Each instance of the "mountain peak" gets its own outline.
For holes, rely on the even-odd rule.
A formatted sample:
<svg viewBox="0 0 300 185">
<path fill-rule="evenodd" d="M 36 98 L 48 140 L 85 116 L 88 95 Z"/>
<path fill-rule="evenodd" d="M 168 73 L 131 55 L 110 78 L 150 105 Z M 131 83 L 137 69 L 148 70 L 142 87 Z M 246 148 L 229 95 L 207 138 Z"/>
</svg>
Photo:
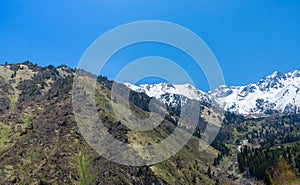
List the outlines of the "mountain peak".
<svg viewBox="0 0 300 185">
<path fill-rule="evenodd" d="M 284 81 L 285 81 L 287 77 L 286 74 L 283 73 L 278 71 L 276 71 L 271 74 L 271 75 L 266 76 L 262 79 L 256 84 L 262 92 L 263 91 L 270 91 L 272 89 L 277 89 L 282 87 L 285 85 L 281 82 Z"/>
<path fill-rule="evenodd" d="M 277 71 L 274 72 L 270 75 L 266 76 L 256 83 L 243 86 L 221 86 L 215 90 L 206 93 L 189 84 L 173 84 L 169 83 L 153 84 L 147 84 L 129 87 L 133 90 L 139 89 L 140 92 L 144 92 L 149 96 L 159 99 L 166 103 L 172 103 L 174 106 L 181 96 L 207 103 L 214 101 L 218 102 L 225 110 L 239 113 L 247 115 L 248 114 L 258 114 L 274 112 L 285 113 L 291 110 L 299 110 L 300 114 L 300 70 L 295 70 L 288 73 L 284 73 Z"/>
<path fill-rule="evenodd" d="M 295 70 L 288 73 L 284 73 L 277 71 L 273 72 L 272 74 L 265 77 L 255 84 L 251 84 L 244 86 L 233 87 L 229 87 L 226 91 L 231 93 L 221 93 L 222 88 L 217 90 L 213 92 L 214 97 L 218 99 L 222 99 L 225 103 L 224 107 L 226 111 L 227 110 L 244 114 L 263 113 L 277 112 L 281 113 L 285 113 L 292 108 L 288 109 L 286 107 L 294 106 L 293 110 L 298 110 L 297 107 L 300 107 L 300 71 Z"/>
<path fill-rule="evenodd" d="M 294 70 L 288 73 L 287 74 L 288 77 L 292 78 L 296 78 L 300 77 L 300 71 L 298 70 Z"/>
<path fill-rule="evenodd" d="M 168 82 L 164 82 L 160 84 L 163 86 L 161 87 L 168 88 L 175 88 L 172 83 Z"/>
<path fill-rule="evenodd" d="M 284 78 L 287 76 L 283 73 L 278 71 L 273 72 L 271 75 L 266 76 L 264 79 L 277 79 Z"/>
<path fill-rule="evenodd" d="M 164 83 L 154 84 L 142 84 L 138 86 L 133 85 L 128 83 L 125 83 L 126 86 L 135 91 L 141 92 L 145 92 L 148 96 L 153 97 L 162 101 L 163 102 L 177 106 L 181 103 L 180 98 L 185 97 L 194 100 L 200 101 L 208 103 L 212 101 L 211 100 L 210 95 L 198 89 L 192 85 L 187 83 L 185 84 L 173 84 L 169 82 L 162 82 Z"/>
</svg>

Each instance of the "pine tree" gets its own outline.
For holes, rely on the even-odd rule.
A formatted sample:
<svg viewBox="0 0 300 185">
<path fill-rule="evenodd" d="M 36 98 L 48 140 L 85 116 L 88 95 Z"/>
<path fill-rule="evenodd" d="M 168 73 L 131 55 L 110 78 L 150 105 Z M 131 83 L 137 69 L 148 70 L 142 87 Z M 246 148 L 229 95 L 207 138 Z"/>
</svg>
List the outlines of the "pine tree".
<svg viewBox="0 0 300 185">
<path fill-rule="evenodd" d="M 209 165 L 208 169 L 207 174 L 209 178 L 213 178 L 212 177 L 211 167 Z"/>
</svg>

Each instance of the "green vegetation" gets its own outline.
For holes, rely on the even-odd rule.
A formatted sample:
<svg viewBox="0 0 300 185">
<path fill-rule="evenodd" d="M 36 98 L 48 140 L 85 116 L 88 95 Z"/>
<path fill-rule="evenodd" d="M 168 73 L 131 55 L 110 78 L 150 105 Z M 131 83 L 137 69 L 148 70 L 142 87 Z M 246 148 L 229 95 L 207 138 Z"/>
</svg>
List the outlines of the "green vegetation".
<svg viewBox="0 0 300 185">
<path fill-rule="evenodd" d="M 287 184 L 291 181 L 295 180 L 296 179 L 296 175 L 295 174 L 292 170 L 290 166 L 288 165 L 287 161 L 281 158 L 282 159 L 279 159 L 277 163 L 273 172 L 273 177 L 275 185 L 276 184 Z"/>
<path fill-rule="evenodd" d="M 8 149 L 8 144 L 7 144 L 9 140 L 9 137 L 10 127 L 6 125 L 1 122 L 0 123 L 0 155 Z"/>
<path fill-rule="evenodd" d="M 267 185 L 274 185 L 271 175 L 269 171 L 265 171 L 264 179 L 264 183 Z"/>
<path fill-rule="evenodd" d="M 32 130 L 33 128 L 33 121 L 36 117 L 35 113 L 33 112 L 35 111 L 30 108 L 29 108 L 25 109 L 25 110 L 22 115 L 22 120 L 25 124 L 22 126 L 22 130 L 21 135 L 24 135 L 28 133 L 28 131 Z"/>
<path fill-rule="evenodd" d="M 36 158 L 36 153 L 35 151 L 31 151 L 28 155 L 27 157 L 23 158 L 22 159 L 21 163 L 19 165 L 20 174 L 22 175 L 22 182 L 21 184 L 25 185 L 29 183 L 31 178 L 31 174 L 34 169 L 34 161 Z"/>
<path fill-rule="evenodd" d="M 81 151 L 79 153 L 75 155 L 75 158 L 77 171 L 79 175 L 79 185 L 86 185 L 91 183 L 91 179 L 89 171 L 89 166 L 90 166 L 89 162 Z"/>
<path fill-rule="evenodd" d="M 281 159 L 285 159 L 288 163 L 288 164 L 292 166 L 294 171 L 298 173 L 300 172 L 300 142 L 296 142 L 298 143 L 290 144 L 287 146 L 282 146 L 274 148 L 262 149 L 253 149 L 248 147 L 244 147 L 240 153 L 238 153 L 238 156 L 239 168 L 241 172 L 245 172 L 247 168 L 249 168 L 250 174 L 260 179 L 263 179 L 264 175 L 263 177 L 265 171 L 271 171 L 273 166 L 277 161 Z"/>
</svg>

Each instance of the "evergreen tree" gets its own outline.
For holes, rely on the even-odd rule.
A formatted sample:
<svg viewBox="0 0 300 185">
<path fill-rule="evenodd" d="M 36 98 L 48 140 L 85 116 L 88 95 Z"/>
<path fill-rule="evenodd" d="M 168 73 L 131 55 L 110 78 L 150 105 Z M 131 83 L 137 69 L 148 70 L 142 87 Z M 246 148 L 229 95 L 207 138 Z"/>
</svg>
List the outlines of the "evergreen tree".
<svg viewBox="0 0 300 185">
<path fill-rule="evenodd" d="M 211 167 L 209 165 L 208 169 L 207 174 L 209 178 L 213 178 L 212 177 Z"/>
</svg>

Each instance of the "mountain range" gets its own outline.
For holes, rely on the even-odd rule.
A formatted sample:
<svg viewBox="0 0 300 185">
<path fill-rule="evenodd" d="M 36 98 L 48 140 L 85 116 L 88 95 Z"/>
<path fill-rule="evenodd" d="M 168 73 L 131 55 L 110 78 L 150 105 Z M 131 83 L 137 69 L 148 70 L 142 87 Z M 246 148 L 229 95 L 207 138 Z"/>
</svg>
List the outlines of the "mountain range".
<svg viewBox="0 0 300 185">
<path fill-rule="evenodd" d="M 204 92 L 189 84 L 173 84 L 166 82 L 167 83 L 151 84 L 142 84 L 138 86 L 129 83 L 125 83 L 126 86 L 135 91 L 145 93 L 149 96 L 160 100 L 172 106 L 177 106 L 180 104 L 183 97 L 207 103 L 217 102 L 223 110 L 245 115 L 263 115 L 276 113 L 281 114 L 295 114 L 300 113 L 300 71 L 296 70 L 287 73 L 283 73 L 276 71 L 270 75 L 266 76 L 260 80 L 258 82 L 243 86 L 226 86 L 224 85 L 212 91 Z"/>
<path fill-rule="evenodd" d="M 247 140 L 249 147 L 261 147 L 262 149 L 289 144 L 300 140 L 300 115 L 285 115 L 285 113 L 299 112 L 299 71 L 295 71 L 285 74 L 277 72 L 265 77 L 257 83 L 238 87 L 229 87 L 223 86 L 213 91 L 206 93 L 188 84 L 173 84 L 169 83 L 153 84 L 146 84 L 138 86 L 126 83 L 125 86 L 114 82 L 102 76 L 96 76 L 82 70 L 75 70 L 64 65 L 56 67 L 52 65 L 42 67 L 27 61 L 20 64 L 10 64 L 0 65 L 0 184 L 135 184 L 153 184 L 157 185 L 180 184 L 244 184 L 250 180 L 244 178 L 246 164 L 244 158 L 251 155 L 238 156 L 237 149 L 241 142 Z M 99 154 L 90 145 L 87 138 L 83 136 L 75 117 L 75 111 L 86 110 L 88 114 L 90 109 L 81 106 L 74 109 L 72 102 L 75 98 L 82 100 L 94 90 L 96 114 L 101 120 L 105 129 L 114 139 L 130 147 L 135 153 L 130 160 L 148 161 L 149 153 L 143 151 L 143 147 L 154 145 L 168 138 L 177 128 L 184 133 L 193 133 L 187 144 L 180 149 L 177 153 L 162 162 L 145 166 L 129 166 L 113 162 Z M 153 130 L 141 131 L 130 129 L 127 125 L 136 124 L 136 115 L 142 120 L 151 116 L 150 106 L 161 115 L 165 115 L 159 124 Z M 188 106 L 182 107 L 190 99 L 200 101 L 198 120 L 195 130 L 191 128 L 186 119 L 180 120 L 180 113 L 182 109 L 189 113 L 193 112 Z M 262 163 L 261 157 L 270 155 L 258 155 L 250 167 L 250 174 L 262 180 L 264 171 L 273 167 L 273 158 L 265 158 Z M 229 112 L 222 113 L 210 105 L 225 100 L 222 105 L 225 110 L 247 114 L 265 114 L 275 112 L 282 113 L 283 115 L 255 119 Z M 111 96 L 114 84 L 121 85 L 120 94 L 128 90 L 126 86 L 132 89 L 129 94 L 129 108 L 123 104 L 119 95 Z M 203 144 L 203 138 L 207 139 L 207 131 L 212 132 L 215 126 L 221 126 L 220 130 L 214 141 L 204 151 L 200 148 Z M 83 88 L 80 84 L 74 85 L 74 78 L 84 80 L 92 78 L 97 79 L 95 89 Z M 295 145 L 294 149 L 290 149 L 292 158 L 289 163 L 299 169 L 299 145 Z M 281 155 L 282 150 L 272 150 L 276 155 L 271 154 L 275 158 Z M 163 106 L 160 102 L 150 101 L 155 98 L 171 106 Z M 117 106 L 119 111 L 117 115 L 112 106 Z M 109 145 L 100 145 L 109 148 L 115 149 Z M 254 99 L 255 105 L 250 104 Z M 74 98 L 74 92 L 78 92 Z M 258 150 L 262 152 L 270 150 Z M 235 107 L 230 105 L 235 103 Z"/>
</svg>

